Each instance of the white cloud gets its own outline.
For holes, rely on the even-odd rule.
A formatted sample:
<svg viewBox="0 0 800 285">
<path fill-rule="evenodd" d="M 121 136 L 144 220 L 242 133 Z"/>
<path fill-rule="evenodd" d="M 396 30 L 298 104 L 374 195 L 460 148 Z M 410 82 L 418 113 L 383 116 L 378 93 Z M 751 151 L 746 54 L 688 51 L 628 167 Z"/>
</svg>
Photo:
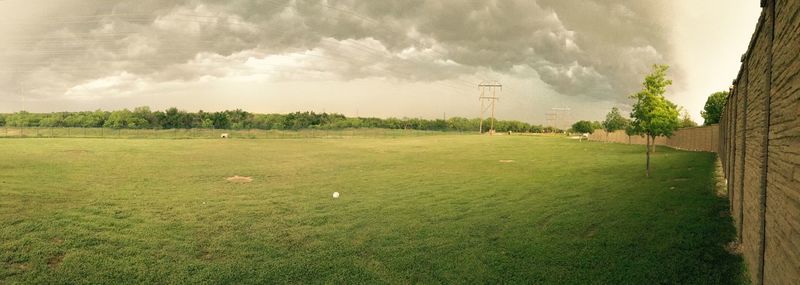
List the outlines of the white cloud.
<svg viewBox="0 0 800 285">
<path fill-rule="evenodd" d="M 109 97 L 127 96 L 133 93 L 140 91 L 148 85 L 152 83 L 148 80 L 126 72 L 92 80 L 72 87 L 65 92 L 65 97 L 80 100 L 103 99 Z"/>
</svg>

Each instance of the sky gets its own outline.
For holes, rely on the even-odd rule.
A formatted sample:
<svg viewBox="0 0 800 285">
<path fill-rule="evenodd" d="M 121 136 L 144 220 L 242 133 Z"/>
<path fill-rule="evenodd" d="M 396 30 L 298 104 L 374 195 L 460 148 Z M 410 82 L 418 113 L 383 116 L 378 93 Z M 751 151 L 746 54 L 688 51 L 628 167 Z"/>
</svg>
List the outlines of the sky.
<svg viewBox="0 0 800 285">
<path fill-rule="evenodd" d="M 665 96 L 686 109 L 695 121 L 702 122 L 700 114 L 707 95 L 727 89 L 736 75 L 761 11 L 758 0 L 618 0 L 416 0 L 394 1 L 358 0 L 183 0 L 168 1 L 58 0 L 0 0 L 0 112 L 30 111 L 43 112 L 133 108 L 141 105 L 161 110 L 173 106 L 186 111 L 238 109 L 261 113 L 284 113 L 298 111 L 332 112 L 355 116 L 440 118 L 453 116 L 480 117 L 479 83 L 502 83 L 496 117 L 543 124 L 552 108 L 569 108 L 570 112 L 561 112 L 564 120 L 601 120 L 613 106 L 628 112 L 631 102 L 628 96 L 641 89 L 641 82 L 653 64 L 670 64 L 669 76 L 674 82 Z"/>
</svg>

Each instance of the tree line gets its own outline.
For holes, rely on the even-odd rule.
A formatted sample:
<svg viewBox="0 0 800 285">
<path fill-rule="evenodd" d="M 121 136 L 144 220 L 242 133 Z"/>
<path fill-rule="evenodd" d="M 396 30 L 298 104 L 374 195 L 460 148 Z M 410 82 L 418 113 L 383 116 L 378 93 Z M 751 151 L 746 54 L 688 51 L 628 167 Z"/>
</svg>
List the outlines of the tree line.
<svg viewBox="0 0 800 285">
<path fill-rule="evenodd" d="M 252 113 L 237 109 L 218 112 L 187 112 L 174 107 L 161 111 L 153 111 L 148 107 L 138 107 L 132 110 L 105 111 L 101 110 L 80 112 L 33 113 L 23 111 L 9 114 L 0 114 L 0 126 L 19 127 L 55 127 L 141 129 L 189 129 L 194 128 L 217 129 L 253 129 L 276 130 L 327 129 L 367 128 L 404 129 L 436 131 L 479 131 L 480 119 L 474 118 L 453 117 L 445 119 L 397 118 L 352 117 L 334 113 L 298 112 L 286 114 L 262 114 Z M 552 127 L 546 127 L 513 120 L 497 120 L 494 125 L 496 131 L 505 132 L 553 133 L 562 131 Z M 488 119 L 484 124 L 484 130 L 488 123 Z"/>
</svg>

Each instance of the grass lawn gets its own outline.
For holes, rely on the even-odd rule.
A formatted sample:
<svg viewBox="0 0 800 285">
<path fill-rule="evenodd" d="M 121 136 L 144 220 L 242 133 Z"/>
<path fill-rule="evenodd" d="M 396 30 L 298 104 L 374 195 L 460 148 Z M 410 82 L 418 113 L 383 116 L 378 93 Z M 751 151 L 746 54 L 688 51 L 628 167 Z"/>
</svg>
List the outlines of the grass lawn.
<svg viewBox="0 0 800 285">
<path fill-rule="evenodd" d="M 653 159 L 654 177 L 644 178 L 644 146 L 579 142 L 562 138 L 521 136 L 433 136 L 389 138 L 254 140 L 0 139 L 0 283 L 103 283 L 107 284 L 176 283 L 495 283 L 721 284 L 742 283 L 742 259 L 725 251 L 724 245 L 735 237 L 725 199 L 713 195 L 714 154 L 659 149 Z M 253 177 L 252 183 L 236 184 L 224 179 L 236 175 Z M 342 192 L 339 200 L 331 197 L 333 191 Z"/>
</svg>

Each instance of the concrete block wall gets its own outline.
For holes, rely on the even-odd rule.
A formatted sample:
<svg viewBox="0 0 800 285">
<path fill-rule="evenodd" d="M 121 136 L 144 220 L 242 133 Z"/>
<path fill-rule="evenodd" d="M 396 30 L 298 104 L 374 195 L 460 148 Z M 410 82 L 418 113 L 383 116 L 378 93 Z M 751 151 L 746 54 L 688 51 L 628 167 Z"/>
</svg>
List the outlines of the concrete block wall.
<svg viewBox="0 0 800 285">
<path fill-rule="evenodd" d="M 665 139 L 665 143 L 664 145 L 679 149 L 695 151 L 717 152 L 719 141 L 719 125 L 712 125 L 708 126 L 680 129 L 675 132 L 673 136 Z"/>
<path fill-rule="evenodd" d="M 717 152 L 726 178 L 731 211 L 737 230 L 741 249 L 753 284 L 800 284 L 800 0 L 761 0 L 762 12 L 747 52 L 741 58 L 741 67 L 732 87 L 719 125 L 678 130 L 671 138 L 659 138 L 655 143 L 681 149 Z M 599 131 L 590 136 L 590 140 L 624 143 L 645 144 L 644 138 L 627 136 L 622 132 L 607 133 Z"/>
<path fill-rule="evenodd" d="M 679 129 L 672 137 L 658 137 L 654 140 L 656 144 L 686 150 L 699 151 L 716 152 L 719 144 L 719 128 L 716 124 L 711 126 Z M 646 138 L 641 136 L 627 136 L 624 131 L 617 131 L 609 133 L 603 130 L 595 130 L 595 132 L 589 136 L 589 139 L 595 141 L 619 143 L 645 145 L 646 143 Z"/>
<path fill-rule="evenodd" d="M 800 12 L 800 0 L 762 0 L 763 10 L 747 52 L 742 58 L 742 66 L 733 86 L 719 126 L 720 141 L 717 150 L 726 176 L 731 209 L 739 235 L 740 247 L 747 263 L 750 276 L 754 284 L 800 284 L 800 118 Z"/>
</svg>

